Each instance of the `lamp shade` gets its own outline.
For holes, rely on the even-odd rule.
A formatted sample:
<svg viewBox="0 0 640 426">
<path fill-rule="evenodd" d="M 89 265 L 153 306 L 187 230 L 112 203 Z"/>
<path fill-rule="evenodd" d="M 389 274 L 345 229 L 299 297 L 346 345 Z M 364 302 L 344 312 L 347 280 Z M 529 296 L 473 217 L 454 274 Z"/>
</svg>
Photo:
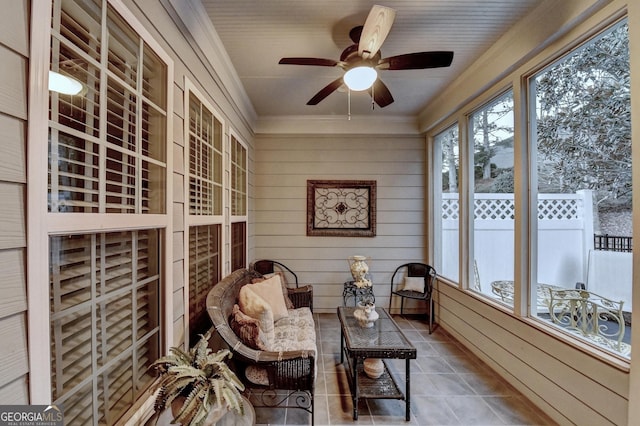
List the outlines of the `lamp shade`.
<svg viewBox="0 0 640 426">
<path fill-rule="evenodd" d="M 377 78 L 377 73 L 375 69 L 367 66 L 359 66 L 351 69 L 346 72 L 343 78 L 344 82 L 350 90 L 357 91 L 367 90 L 371 87 Z"/>
<path fill-rule="evenodd" d="M 53 71 L 49 71 L 49 76 L 48 89 L 62 94 L 69 95 L 78 95 L 83 91 L 83 87 L 82 83 L 75 79 L 61 74 Z"/>
</svg>

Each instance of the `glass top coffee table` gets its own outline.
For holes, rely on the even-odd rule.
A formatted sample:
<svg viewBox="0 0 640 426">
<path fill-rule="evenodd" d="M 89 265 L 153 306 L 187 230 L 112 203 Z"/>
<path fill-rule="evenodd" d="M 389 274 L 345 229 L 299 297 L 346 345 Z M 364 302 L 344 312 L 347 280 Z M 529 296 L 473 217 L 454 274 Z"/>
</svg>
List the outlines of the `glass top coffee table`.
<svg viewBox="0 0 640 426">
<path fill-rule="evenodd" d="M 337 312 L 341 327 L 341 362 L 344 362 L 344 355 L 347 355 L 347 371 L 353 403 L 353 419 L 358 420 L 358 402 L 359 398 L 372 399 L 403 399 L 406 405 L 405 420 L 410 421 L 410 360 L 416 358 L 417 350 L 405 336 L 386 310 L 382 308 L 376 308 L 379 318 L 371 328 L 361 327 L 354 315 L 355 307 L 338 307 Z M 373 358 L 388 359 L 397 358 L 406 360 L 406 371 L 405 388 L 403 393 L 395 380 L 391 375 L 384 360 L 384 371 L 379 378 L 372 379 L 364 373 L 364 362 L 365 358 Z"/>
</svg>

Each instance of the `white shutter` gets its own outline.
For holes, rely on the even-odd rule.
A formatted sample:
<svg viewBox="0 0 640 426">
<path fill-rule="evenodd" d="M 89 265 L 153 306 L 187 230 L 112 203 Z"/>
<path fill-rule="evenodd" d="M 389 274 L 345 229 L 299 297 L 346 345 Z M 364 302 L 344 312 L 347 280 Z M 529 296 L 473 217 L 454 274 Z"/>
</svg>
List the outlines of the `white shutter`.
<svg viewBox="0 0 640 426">
<path fill-rule="evenodd" d="M 85 86 L 82 94 L 71 96 L 50 91 L 49 118 L 49 211 L 62 214 L 69 212 L 91 214 L 166 214 L 167 161 L 167 92 L 168 66 L 108 3 L 101 0 L 60 0 L 53 3 L 51 51 L 51 69 L 79 80 Z M 161 229 L 98 232 L 101 226 L 97 218 L 95 233 L 74 233 L 71 223 L 64 235 L 50 235 L 50 319 L 53 403 L 64 405 L 66 424 L 114 425 L 152 383 L 153 373 L 147 369 L 161 354 L 161 291 L 163 278 L 160 273 L 162 261 Z"/>
<path fill-rule="evenodd" d="M 52 305 L 51 318 L 52 348 L 52 394 L 55 401 L 64 404 L 65 410 L 80 416 L 90 402 L 99 407 L 98 416 L 108 424 L 119 418 L 152 379 L 146 369 L 159 355 L 160 311 L 159 238 L 159 231 L 141 231 L 59 236 L 51 237 L 51 285 Z M 78 394 L 82 391 L 86 393 L 81 399 Z"/>
</svg>

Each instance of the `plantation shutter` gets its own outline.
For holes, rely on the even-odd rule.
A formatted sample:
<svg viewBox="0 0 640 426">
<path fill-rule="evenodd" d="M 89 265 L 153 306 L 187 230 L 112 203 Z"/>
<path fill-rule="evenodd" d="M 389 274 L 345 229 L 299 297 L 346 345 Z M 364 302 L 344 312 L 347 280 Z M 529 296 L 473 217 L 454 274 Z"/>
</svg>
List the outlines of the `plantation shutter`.
<svg viewBox="0 0 640 426">
<path fill-rule="evenodd" d="M 212 225 L 192 226 L 189 231 L 189 341 L 192 345 L 199 340 L 198 334 L 203 334 L 210 328 L 211 324 L 206 307 L 206 297 L 211 287 L 221 279 L 221 224 Z"/>
<path fill-rule="evenodd" d="M 167 89 L 169 77 L 167 64 L 107 0 L 60 0 L 53 3 L 50 67 L 52 71 L 77 79 L 83 86 L 81 93 L 73 96 L 50 91 L 49 126 L 48 209 L 57 226 L 55 235 L 50 235 L 50 323 L 53 402 L 64 406 L 66 424 L 111 425 L 116 423 L 150 385 L 154 377 L 147 369 L 161 354 L 161 299 L 163 254 L 162 233 L 168 219 L 151 218 L 154 229 L 132 229 L 126 215 L 166 215 L 167 171 Z M 95 230 L 78 232 L 74 221 L 58 220 L 66 212 L 95 214 Z M 121 223 L 123 231 L 102 232 L 102 215 L 110 215 L 110 228 Z"/>
<path fill-rule="evenodd" d="M 52 352 L 52 398 L 65 406 L 65 419 L 71 424 L 111 424 L 122 415 L 154 378 L 146 370 L 159 355 L 160 309 L 159 239 L 158 231 L 147 230 L 141 231 L 55 236 L 50 238 L 51 250 L 51 280 L 50 284 Z M 91 422 L 91 418 L 98 418 L 98 423 Z"/>
<path fill-rule="evenodd" d="M 190 187 L 189 202 L 189 214 L 194 215 L 222 215 L 222 124 L 213 114 L 197 97 L 194 93 L 190 91 L 189 102 L 189 183 Z"/>
<path fill-rule="evenodd" d="M 222 257 L 222 217 L 223 158 L 223 124 L 214 113 L 211 107 L 203 101 L 201 96 L 191 85 L 187 85 L 188 97 L 188 147 L 189 157 L 187 163 L 189 174 L 189 196 L 188 215 L 189 227 L 188 318 L 188 327 L 189 345 L 191 346 L 199 340 L 199 334 L 203 334 L 210 328 L 211 324 L 206 308 L 206 299 L 209 289 L 221 279 Z"/>
<path fill-rule="evenodd" d="M 232 136 L 230 149 L 231 153 L 231 213 L 233 222 L 231 225 L 231 262 L 232 270 L 246 267 L 247 263 L 247 227 L 246 223 L 247 209 L 247 150 L 239 140 L 234 136 Z"/>
<path fill-rule="evenodd" d="M 62 9 L 54 8 L 51 66 L 51 70 L 76 79 L 83 84 L 83 92 L 74 96 L 50 92 L 50 113 L 49 212 L 117 213 L 165 213 L 166 163 L 166 65 L 119 15 L 108 6 L 106 40 L 102 39 L 101 14 L 97 4 L 86 0 L 76 3 L 64 0 Z M 105 98 L 101 99 L 101 84 L 105 86 Z M 100 134 L 103 120 L 105 134 Z M 107 57 L 101 54 L 106 47 Z"/>
</svg>

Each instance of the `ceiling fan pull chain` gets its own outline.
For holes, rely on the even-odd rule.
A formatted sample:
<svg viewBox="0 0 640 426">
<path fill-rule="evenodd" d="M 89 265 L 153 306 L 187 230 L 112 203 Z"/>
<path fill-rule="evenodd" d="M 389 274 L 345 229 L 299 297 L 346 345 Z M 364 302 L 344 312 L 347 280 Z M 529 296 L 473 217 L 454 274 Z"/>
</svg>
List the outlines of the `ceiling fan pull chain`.
<svg viewBox="0 0 640 426">
<path fill-rule="evenodd" d="M 348 87 L 347 89 L 348 93 L 348 121 L 352 120 L 351 119 L 351 91 Z"/>
<path fill-rule="evenodd" d="M 371 95 L 372 107 L 372 111 L 375 110 L 375 83 L 371 88 Z"/>
</svg>

